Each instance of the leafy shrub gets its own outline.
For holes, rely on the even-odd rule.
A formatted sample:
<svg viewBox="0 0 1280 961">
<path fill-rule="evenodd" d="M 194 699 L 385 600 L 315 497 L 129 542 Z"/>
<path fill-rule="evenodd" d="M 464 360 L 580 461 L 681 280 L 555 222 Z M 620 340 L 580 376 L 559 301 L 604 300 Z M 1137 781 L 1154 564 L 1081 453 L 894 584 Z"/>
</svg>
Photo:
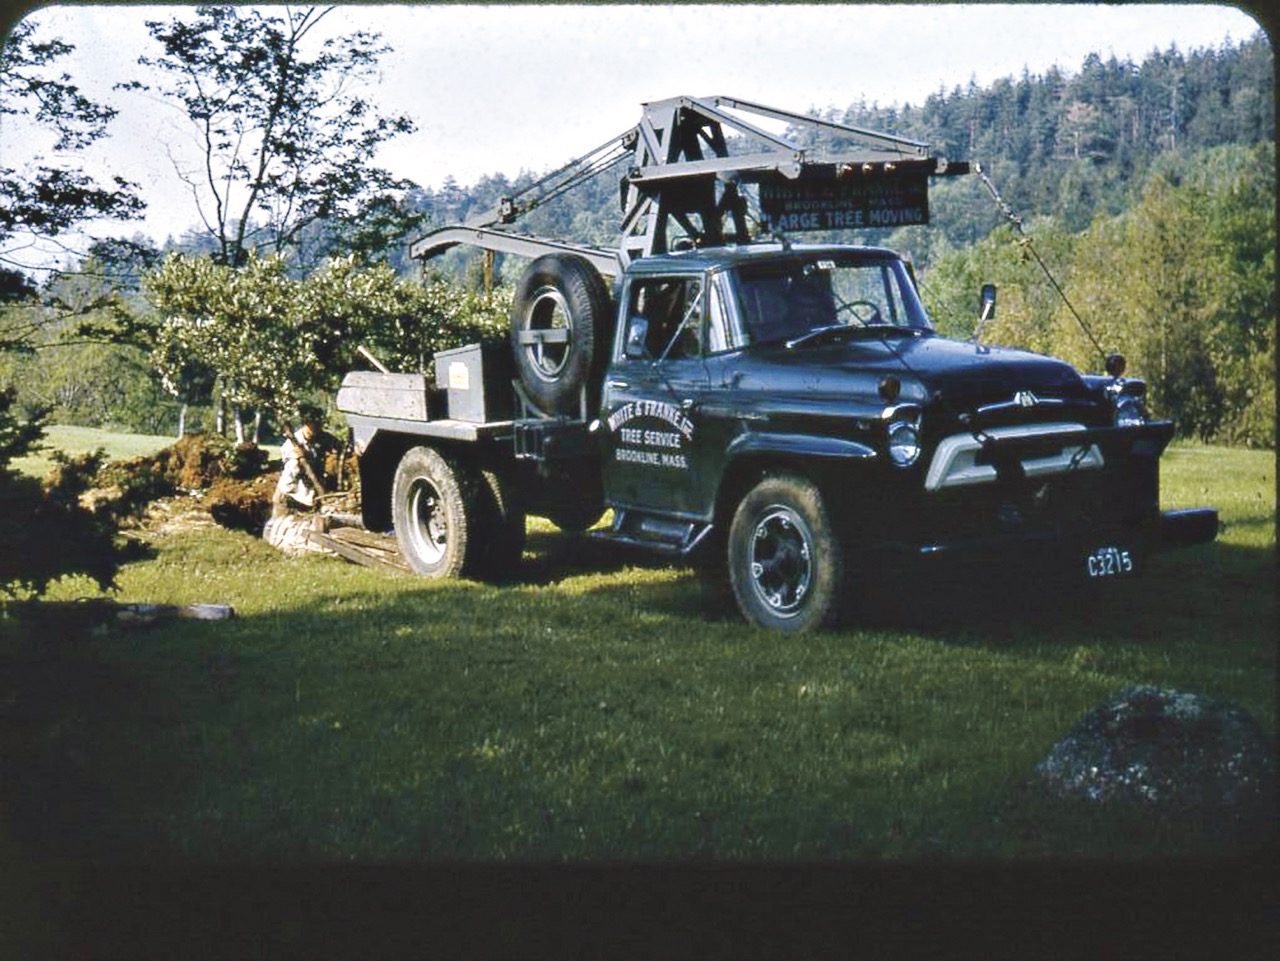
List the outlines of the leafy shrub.
<svg viewBox="0 0 1280 961">
<path fill-rule="evenodd" d="M 84 494 L 97 485 L 97 476 L 106 459 L 106 451 L 100 448 L 92 452 L 72 456 L 62 451 L 54 451 L 50 454 L 55 464 L 43 483 L 45 496 L 53 502 L 66 505 L 79 503 Z"/>
<path fill-rule="evenodd" d="M 43 435 L 43 415 L 20 422 L 13 411 L 16 392 L 11 388 L 0 389 L 0 546 L 0 593 L 13 597 L 25 594 L 42 595 L 52 581 L 71 574 L 87 574 L 104 589 L 112 585 L 120 559 L 114 544 L 114 527 L 83 509 L 78 502 L 89 467 L 101 462 L 101 454 L 88 455 L 81 464 L 67 467 L 54 484 L 46 488 L 38 480 L 20 475 L 8 467 L 11 459 L 36 450 Z"/>
<path fill-rule="evenodd" d="M 95 516 L 79 504 L 105 454 L 101 451 L 75 458 L 55 454 L 57 465 L 46 483 L 8 470 L 7 459 L 11 453 L 29 451 L 40 437 L 9 416 L 12 391 L 0 392 L 0 437 L 8 442 L 0 464 L 0 545 L 0 593 L 13 597 L 44 594 L 50 583 L 66 575 L 83 574 L 92 577 L 103 590 L 112 586 L 121 559 L 114 543 L 115 527 L 109 518 Z"/>
<path fill-rule="evenodd" d="M 63 502 L 42 489 L 40 482 L 32 478 L 3 474 L 0 478 L 0 541 L 5 547 L 0 553 L 0 591 L 12 597 L 28 593 L 36 595 L 44 594 L 51 582 L 68 575 L 81 574 L 91 576 L 103 590 L 112 586 L 120 560 L 114 541 L 114 525 L 108 520 L 93 516 L 76 502 Z"/>
</svg>

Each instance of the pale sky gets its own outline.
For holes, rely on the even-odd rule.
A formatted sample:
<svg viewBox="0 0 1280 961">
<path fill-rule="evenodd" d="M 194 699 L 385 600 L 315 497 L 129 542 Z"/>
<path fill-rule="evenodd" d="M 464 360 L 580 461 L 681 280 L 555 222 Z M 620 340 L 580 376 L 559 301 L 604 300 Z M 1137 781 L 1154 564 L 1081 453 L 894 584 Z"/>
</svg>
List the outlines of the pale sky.
<svg viewBox="0 0 1280 961">
<path fill-rule="evenodd" d="M 465 186 L 487 174 L 550 170 L 636 124 L 643 102 L 681 95 L 728 95 L 794 111 L 847 106 L 861 98 L 884 105 L 921 104 L 932 92 L 1023 73 L 1041 74 L 1054 65 L 1074 75 L 1089 52 L 1140 62 L 1149 53 L 1176 45 L 1182 52 L 1246 40 L 1258 27 L 1249 15 L 1226 5 L 768 5 L 447 5 L 344 6 L 323 22 L 332 35 L 358 26 L 380 31 L 396 50 L 382 59 L 382 80 L 373 98 L 384 112 L 411 115 L 419 130 L 384 147 L 379 163 L 423 186 L 439 187 L 450 174 Z M 136 57 L 156 52 L 143 21 L 169 18 L 179 7 L 61 5 L 34 12 L 41 37 L 57 36 L 78 48 L 58 64 L 91 96 L 121 109 L 106 138 L 82 159 L 87 171 L 115 173 L 137 182 L 150 206 L 146 220 L 96 231 L 124 236 L 140 230 L 160 242 L 196 223 L 195 207 L 176 176 L 169 155 L 186 151 L 190 132 L 176 109 L 141 94 L 112 91 L 113 84 L 142 75 Z M 17 167 L 30 141 L 0 130 L 0 163 Z"/>
</svg>

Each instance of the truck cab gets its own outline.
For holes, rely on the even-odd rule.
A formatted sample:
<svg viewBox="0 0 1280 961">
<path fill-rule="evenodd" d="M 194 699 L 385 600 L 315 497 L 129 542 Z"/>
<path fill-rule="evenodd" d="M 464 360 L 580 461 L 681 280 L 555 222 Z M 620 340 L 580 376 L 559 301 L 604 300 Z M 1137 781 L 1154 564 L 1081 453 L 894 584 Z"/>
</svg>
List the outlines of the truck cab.
<svg viewBox="0 0 1280 961">
<path fill-rule="evenodd" d="M 1144 384 L 1121 376 L 1087 377 L 1061 361 L 1027 352 L 947 339 L 935 332 L 907 264 L 891 249 L 773 244 L 652 256 L 630 266 L 620 288 L 614 345 L 593 430 L 600 439 L 604 501 L 614 510 L 609 539 L 685 555 L 726 540 L 729 581 L 748 619 L 782 629 L 803 629 L 829 619 L 859 568 L 879 567 L 884 557 L 926 562 L 982 556 L 1047 560 L 1094 578 L 1130 574 L 1152 549 L 1213 538 L 1217 513 L 1207 510 L 1161 513 L 1158 506 L 1158 458 L 1174 432 L 1170 422 L 1149 421 L 1142 406 Z"/>
<path fill-rule="evenodd" d="M 885 407 L 875 391 L 882 375 L 901 372 L 901 364 L 885 343 L 933 333 L 904 262 L 893 252 L 875 248 L 759 245 L 650 257 L 631 266 L 622 285 L 614 350 L 604 384 L 601 415 L 606 499 L 616 510 L 663 510 L 690 520 L 713 521 L 722 477 L 736 459 L 760 456 L 766 448 L 818 456 L 868 456 L 869 426 Z M 828 365 L 829 351 L 813 352 L 812 348 L 844 342 L 842 365 Z M 797 447 L 795 429 L 809 439 Z"/>
</svg>

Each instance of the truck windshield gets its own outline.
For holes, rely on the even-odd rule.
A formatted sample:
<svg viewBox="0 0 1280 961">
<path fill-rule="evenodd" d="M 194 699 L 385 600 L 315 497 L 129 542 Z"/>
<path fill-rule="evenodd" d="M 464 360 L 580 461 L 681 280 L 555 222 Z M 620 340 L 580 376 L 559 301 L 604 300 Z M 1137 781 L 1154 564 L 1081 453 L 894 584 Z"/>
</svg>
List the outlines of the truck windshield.
<svg viewBox="0 0 1280 961">
<path fill-rule="evenodd" d="M 929 319 L 901 260 L 887 257 L 846 259 L 817 255 L 810 257 L 741 265 L 736 272 L 740 311 L 748 342 L 754 344 L 792 341 L 818 330 L 843 327 L 882 330 L 887 327 L 909 330 L 932 330 Z"/>
</svg>

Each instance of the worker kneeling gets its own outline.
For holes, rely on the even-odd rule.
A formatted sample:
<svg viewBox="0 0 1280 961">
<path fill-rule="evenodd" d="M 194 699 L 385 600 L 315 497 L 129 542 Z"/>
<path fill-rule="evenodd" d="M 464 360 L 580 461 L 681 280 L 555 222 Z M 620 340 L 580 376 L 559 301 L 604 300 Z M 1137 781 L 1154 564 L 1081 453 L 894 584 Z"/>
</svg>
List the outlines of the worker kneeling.
<svg viewBox="0 0 1280 961">
<path fill-rule="evenodd" d="M 340 450 L 336 439 L 323 430 L 321 410 L 307 404 L 300 411 L 300 425 L 296 433 L 285 423 L 285 439 L 281 448 L 283 467 L 272 501 L 272 514 L 264 529 L 263 538 L 273 546 L 287 554 L 298 555 L 309 552 L 329 553 L 311 538 L 311 532 L 323 532 L 327 527 L 325 517 L 317 511 L 321 495 L 326 492 L 324 463 L 326 454 Z"/>
</svg>

